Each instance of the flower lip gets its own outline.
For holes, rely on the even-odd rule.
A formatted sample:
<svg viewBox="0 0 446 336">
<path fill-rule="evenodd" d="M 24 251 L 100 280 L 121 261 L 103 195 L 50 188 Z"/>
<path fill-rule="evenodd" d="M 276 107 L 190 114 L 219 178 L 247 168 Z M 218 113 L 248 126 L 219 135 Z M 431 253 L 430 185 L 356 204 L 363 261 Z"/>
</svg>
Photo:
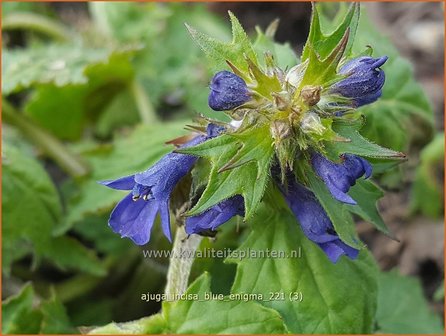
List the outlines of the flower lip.
<svg viewBox="0 0 446 336">
<path fill-rule="evenodd" d="M 224 111 L 233 109 L 245 103 L 251 99 L 248 88 L 245 82 L 242 78 L 231 72 L 227 71 L 220 71 L 212 78 L 210 86 L 210 93 L 208 99 L 208 104 L 213 110 L 220 111 Z"/>
<path fill-rule="evenodd" d="M 278 171 L 273 169 L 272 173 L 291 211 L 297 219 L 304 234 L 307 238 L 319 246 L 329 258 L 331 262 L 336 263 L 343 254 L 352 259 L 357 258 L 359 251 L 343 242 L 336 232 L 330 219 L 312 191 L 311 191 L 296 181 L 294 175 L 288 172 L 286 175 L 286 188 L 278 180 Z"/>
<path fill-rule="evenodd" d="M 159 213 L 161 220 L 162 230 L 169 241 L 172 241 L 170 225 L 169 203 L 171 194 L 177 184 L 190 170 L 196 161 L 196 157 L 186 154 L 171 152 L 162 157 L 160 160 L 143 172 L 132 175 L 122 177 L 114 180 L 98 181 L 101 184 L 113 189 L 131 191 L 128 195 L 118 203 L 110 215 L 109 224 L 113 231 L 121 235 L 121 237 L 129 237 L 136 245 L 145 245 L 150 239 L 150 233 L 156 217 Z M 223 127 L 213 124 L 209 124 L 207 128 L 207 135 L 198 135 L 180 147 L 186 147 L 193 146 L 219 135 L 224 131 Z"/>
<path fill-rule="evenodd" d="M 347 194 L 351 186 L 355 185 L 357 179 L 363 176 L 368 179 L 372 173 L 372 167 L 368 161 L 358 156 L 350 154 L 344 154 L 341 156 L 342 162 L 339 164 L 332 162 L 319 153 L 313 152 L 311 156 L 311 163 L 313 168 L 316 173 L 323 181 L 334 198 L 344 203 L 355 205 L 358 203 Z"/>
</svg>

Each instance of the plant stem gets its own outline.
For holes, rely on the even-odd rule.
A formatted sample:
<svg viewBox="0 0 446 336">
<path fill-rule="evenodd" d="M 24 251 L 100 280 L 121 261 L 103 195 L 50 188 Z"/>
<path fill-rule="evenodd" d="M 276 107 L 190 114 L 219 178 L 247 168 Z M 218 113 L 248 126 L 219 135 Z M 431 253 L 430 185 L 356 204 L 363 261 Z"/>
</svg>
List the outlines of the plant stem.
<svg viewBox="0 0 446 336">
<path fill-rule="evenodd" d="M 156 123 L 159 121 L 153 106 L 149 98 L 145 92 L 144 89 L 136 78 L 132 83 L 130 88 L 135 100 L 141 119 L 144 124 L 151 124 Z"/>
<path fill-rule="evenodd" d="M 57 22 L 40 15 L 29 13 L 17 12 L 9 14 L 4 18 L 3 17 L 2 28 L 4 30 L 20 29 L 24 29 L 33 30 L 45 34 L 59 41 L 64 42 L 69 41 L 72 37 L 72 35 L 66 27 L 62 25 Z"/>
<path fill-rule="evenodd" d="M 2 99 L 2 116 L 4 121 L 18 128 L 24 136 L 26 136 L 31 142 L 35 144 L 61 167 L 65 171 L 71 176 L 77 178 L 87 175 L 89 171 L 87 164 L 79 156 L 72 152 L 56 138 L 37 125 L 31 120 L 17 110 L 9 103 L 4 99 Z"/>
<path fill-rule="evenodd" d="M 192 235 L 188 237 L 186 233 L 183 224 L 183 226 L 178 227 L 173 245 L 167 277 L 167 283 L 165 293 L 168 298 L 172 298 L 176 295 L 181 295 L 187 290 L 188 280 L 193 262 L 195 253 L 202 239 L 202 237 L 198 235 Z"/>
</svg>

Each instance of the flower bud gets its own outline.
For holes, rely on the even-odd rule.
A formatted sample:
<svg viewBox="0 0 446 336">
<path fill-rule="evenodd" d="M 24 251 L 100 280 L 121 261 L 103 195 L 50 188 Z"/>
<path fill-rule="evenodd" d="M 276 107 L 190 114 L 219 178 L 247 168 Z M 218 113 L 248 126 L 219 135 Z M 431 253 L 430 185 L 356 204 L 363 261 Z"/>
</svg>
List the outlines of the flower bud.
<svg viewBox="0 0 446 336">
<path fill-rule="evenodd" d="M 306 113 L 302 120 L 300 125 L 301 129 L 304 133 L 322 135 L 326 130 L 327 129 L 323 126 L 320 118 L 316 113 L 312 112 L 307 112 L 309 113 Z"/>
<path fill-rule="evenodd" d="M 340 69 L 339 74 L 349 76 L 332 86 L 332 92 L 340 94 L 343 96 L 351 99 L 355 107 L 359 107 L 374 102 L 381 96 L 382 92 L 381 90 L 385 81 L 385 74 L 379 67 L 383 65 L 387 60 L 387 56 L 377 58 L 367 57 L 360 57 L 352 60 L 347 63 Z"/>
<path fill-rule="evenodd" d="M 309 106 L 313 106 L 317 104 L 320 100 L 321 93 L 322 87 L 320 86 L 313 86 L 307 85 L 302 88 L 300 95 L 303 101 Z"/>
<path fill-rule="evenodd" d="M 251 99 L 246 83 L 243 79 L 231 72 L 227 71 L 221 71 L 214 75 L 211 81 L 210 87 L 211 91 L 208 98 L 208 103 L 211 108 L 216 111 L 224 111 L 233 109 L 243 104 Z"/>
</svg>

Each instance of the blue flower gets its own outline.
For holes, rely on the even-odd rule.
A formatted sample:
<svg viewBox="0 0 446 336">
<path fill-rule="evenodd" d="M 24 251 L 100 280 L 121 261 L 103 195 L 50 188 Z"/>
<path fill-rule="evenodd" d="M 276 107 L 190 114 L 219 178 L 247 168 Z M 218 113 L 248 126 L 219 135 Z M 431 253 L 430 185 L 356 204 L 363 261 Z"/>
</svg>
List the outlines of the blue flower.
<svg viewBox="0 0 446 336">
<path fill-rule="evenodd" d="M 296 182 L 294 176 L 290 174 L 287 177 L 287 188 L 280 184 L 278 185 L 281 190 L 289 207 L 299 223 L 305 236 L 310 240 L 319 246 L 333 263 L 337 262 L 341 255 L 345 255 L 354 260 L 360 251 L 344 243 L 337 234 L 328 216 L 314 195 L 310 190 Z"/>
<path fill-rule="evenodd" d="M 165 236 L 171 241 L 170 217 L 169 208 L 170 196 L 177 183 L 191 170 L 197 159 L 195 156 L 172 152 L 164 156 L 146 171 L 114 180 L 102 181 L 100 183 L 108 187 L 119 190 L 132 190 L 129 194 L 116 205 L 109 218 L 109 225 L 113 231 L 121 235 L 121 237 L 129 237 L 136 245 L 145 245 L 150 239 L 151 230 L 158 212 L 161 218 L 162 228 Z M 181 147 L 188 147 L 196 145 L 208 139 L 216 136 L 221 132 L 222 128 L 216 125 L 210 124 L 207 129 L 207 135 L 201 135 L 195 137 Z"/>
<path fill-rule="evenodd" d="M 385 80 L 385 72 L 378 68 L 383 65 L 387 60 L 387 56 L 377 58 L 367 57 L 361 57 L 351 60 L 341 67 L 339 74 L 349 76 L 333 85 L 331 91 L 351 99 L 355 107 L 359 107 L 376 101 L 382 94 L 382 90 Z"/>
<path fill-rule="evenodd" d="M 220 111 L 231 110 L 243 104 L 251 99 L 246 83 L 243 79 L 231 72 L 227 71 L 221 71 L 214 75 L 211 81 L 210 88 L 210 93 L 208 99 L 208 104 L 213 110 Z"/>
<path fill-rule="evenodd" d="M 243 197 L 240 195 L 236 195 L 215 205 L 206 211 L 196 216 L 187 217 L 185 223 L 185 230 L 187 234 L 199 234 L 208 230 L 215 231 L 218 227 L 237 215 L 244 216 L 244 206 Z"/>
<path fill-rule="evenodd" d="M 347 193 L 351 186 L 355 185 L 357 179 L 364 175 L 368 179 L 372 173 L 372 167 L 368 161 L 358 156 L 349 154 L 343 154 L 341 158 L 342 162 L 338 164 L 329 160 L 322 155 L 314 152 L 311 157 L 311 163 L 314 170 L 321 179 L 323 180 L 333 197 L 342 202 L 350 204 L 357 204 Z"/>
</svg>

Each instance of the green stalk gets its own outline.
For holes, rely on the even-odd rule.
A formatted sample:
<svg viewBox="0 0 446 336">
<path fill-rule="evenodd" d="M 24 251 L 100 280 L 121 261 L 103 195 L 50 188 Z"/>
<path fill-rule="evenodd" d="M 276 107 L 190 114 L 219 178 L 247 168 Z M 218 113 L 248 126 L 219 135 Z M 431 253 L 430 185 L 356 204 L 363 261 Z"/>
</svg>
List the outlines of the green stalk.
<svg viewBox="0 0 446 336">
<path fill-rule="evenodd" d="M 159 121 L 154 108 L 149 98 L 145 92 L 144 89 L 139 82 L 135 79 L 132 83 L 130 87 L 131 92 L 135 100 L 142 122 L 149 125 L 159 122 Z"/>
<path fill-rule="evenodd" d="M 43 16 L 35 14 L 22 12 L 17 12 L 9 14 L 2 19 L 2 29 L 5 30 L 22 29 L 29 30 L 33 30 L 51 37 L 56 40 L 63 42 L 69 41 L 72 37 L 72 35 L 66 27 L 53 20 L 47 18 Z"/>
<path fill-rule="evenodd" d="M 202 236 L 196 235 L 195 234 L 188 237 L 185 231 L 184 224 L 183 226 L 178 227 L 176 233 L 173 245 L 167 277 L 167 283 L 165 293 L 169 301 L 174 301 L 170 299 L 176 295 L 181 295 L 187 290 L 189 276 L 195 256 L 194 255 L 202 240 Z"/>
<path fill-rule="evenodd" d="M 89 171 L 87 164 L 79 156 L 74 153 L 56 138 L 50 134 L 45 130 L 37 125 L 31 120 L 21 113 L 20 113 L 9 103 L 4 99 L 2 99 L 2 116 L 4 121 L 18 128 L 21 132 L 26 137 L 52 159 L 66 172 L 71 176 L 77 178 L 87 175 Z"/>
</svg>

